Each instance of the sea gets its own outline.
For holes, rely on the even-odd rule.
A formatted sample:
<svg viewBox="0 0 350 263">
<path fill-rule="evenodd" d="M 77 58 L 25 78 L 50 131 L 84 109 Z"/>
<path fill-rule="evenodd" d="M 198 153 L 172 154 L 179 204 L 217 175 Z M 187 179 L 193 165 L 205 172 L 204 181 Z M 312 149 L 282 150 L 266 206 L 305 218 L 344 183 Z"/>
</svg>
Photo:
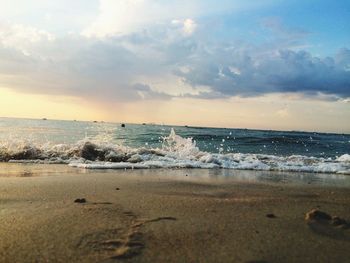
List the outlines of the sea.
<svg viewBox="0 0 350 263">
<path fill-rule="evenodd" d="M 350 134 L 344 134 L 292 131 L 255 130 L 247 129 L 194 127 L 190 126 L 174 126 L 170 125 L 114 123 L 90 121 L 70 121 L 39 119 L 0 118 L 0 162 L 25 163 L 64 164 L 74 167 L 85 169 L 131 169 L 188 168 L 248 170 L 339 174 L 350 175 Z"/>
</svg>

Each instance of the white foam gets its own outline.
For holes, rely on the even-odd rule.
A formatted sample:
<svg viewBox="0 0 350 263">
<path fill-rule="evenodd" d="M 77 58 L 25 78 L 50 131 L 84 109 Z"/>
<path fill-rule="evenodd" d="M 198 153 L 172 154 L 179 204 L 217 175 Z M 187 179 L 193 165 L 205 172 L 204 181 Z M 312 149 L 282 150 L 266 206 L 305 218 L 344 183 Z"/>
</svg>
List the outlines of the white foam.
<svg viewBox="0 0 350 263">
<path fill-rule="evenodd" d="M 341 156 L 336 159 L 338 162 L 350 162 L 350 154 L 345 154 Z"/>
<path fill-rule="evenodd" d="M 72 167 L 91 169 L 140 169 L 151 168 L 144 164 L 136 164 L 124 162 L 117 163 L 107 162 L 94 162 L 86 163 L 72 162 L 68 165 Z"/>
<path fill-rule="evenodd" d="M 111 143 L 107 140 L 100 140 L 89 141 L 86 139 L 71 145 L 67 144 L 63 144 L 51 145 L 47 143 L 42 145 L 31 142 L 10 141 L 0 145 L 0 157 L 8 161 L 15 162 L 52 163 L 66 163 L 73 167 L 89 169 L 139 169 L 162 168 L 192 168 L 215 169 L 213 168 L 248 170 L 275 171 L 305 172 L 318 173 L 331 173 L 350 174 L 350 154 L 345 154 L 337 158 L 323 158 L 309 157 L 300 155 L 282 156 L 255 154 L 231 153 L 226 154 L 218 153 L 211 153 L 200 151 L 195 142 L 190 138 L 184 138 L 176 134 L 174 130 L 171 130 L 170 136 L 163 138 L 163 147 L 154 149 L 146 148 L 132 148 L 121 145 L 116 145 Z M 91 146 L 97 157 L 93 161 L 84 159 L 82 152 L 88 143 Z M 25 157 L 25 160 L 20 160 L 20 157 Z"/>
</svg>

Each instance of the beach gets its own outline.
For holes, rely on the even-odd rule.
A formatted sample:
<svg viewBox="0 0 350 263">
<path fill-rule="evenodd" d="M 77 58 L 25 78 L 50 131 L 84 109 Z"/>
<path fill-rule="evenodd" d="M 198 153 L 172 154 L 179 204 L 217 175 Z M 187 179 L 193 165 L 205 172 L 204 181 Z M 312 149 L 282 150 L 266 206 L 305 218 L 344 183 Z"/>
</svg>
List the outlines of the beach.
<svg viewBox="0 0 350 263">
<path fill-rule="evenodd" d="M 0 163 L 0 262 L 347 262 L 350 256 L 350 229 L 348 225 L 336 226 L 324 221 L 309 222 L 305 220 L 306 213 L 315 208 L 346 220 L 350 220 L 350 192 L 348 175 L 328 181 L 317 175 L 299 174 L 295 180 L 293 173 L 276 174 L 272 172 L 244 171 L 229 171 L 218 169 L 182 169 L 96 170 L 78 169 L 63 165 L 18 164 Z"/>
<path fill-rule="evenodd" d="M 350 36 L 349 31 L 350 1 L 273 1 L 215 1 L 211 0 L 173 1 L 150 0 L 2 1 L 0 15 L 0 263 L 93 263 L 97 262 L 158 263 L 350 263 Z"/>
</svg>

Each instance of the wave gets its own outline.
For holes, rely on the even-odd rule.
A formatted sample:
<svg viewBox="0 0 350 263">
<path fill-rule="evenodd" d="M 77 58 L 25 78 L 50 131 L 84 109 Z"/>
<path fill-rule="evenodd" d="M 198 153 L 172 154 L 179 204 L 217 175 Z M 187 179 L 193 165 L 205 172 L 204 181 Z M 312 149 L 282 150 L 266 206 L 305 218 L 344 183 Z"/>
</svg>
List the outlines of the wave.
<svg viewBox="0 0 350 263">
<path fill-rule="evenodd" d="M 173 128 L 168 136 L 163 138 L 162 146 L 158 148 L 146 148 L 148 147 L 134 148 L 114 144 L 107 141 L 85 139 L 74 144 L 38 144 L 26 141 L 21 142 L 17 141 L 10 141 L 0 144 L 0 161 L 7 162 L 19 162 L 67 164 L 73 167 L 92 169 L 138 169 L 161 168 L 202 168 L 211 169 L 215 168 L 249 170 L 282 171 L 320 173 L 327 173 L 350 174 L 350 155 L 346 154 L 333 158 L 323 158 L 298 155 L 282 156 L 259 154 L 233 153 L 211 153 L 199 150 L 195 141 L 191 138 L 184 138 L 176 134 Z"/>
</svg>

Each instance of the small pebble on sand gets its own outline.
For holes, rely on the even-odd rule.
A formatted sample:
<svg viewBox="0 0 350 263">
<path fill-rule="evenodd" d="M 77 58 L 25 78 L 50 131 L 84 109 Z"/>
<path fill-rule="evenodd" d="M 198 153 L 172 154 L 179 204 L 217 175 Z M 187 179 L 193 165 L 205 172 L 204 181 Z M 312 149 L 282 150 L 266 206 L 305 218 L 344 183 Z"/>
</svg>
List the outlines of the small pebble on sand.
<svg viewBox="0 0 350 263">
<path fill-rule="evenodd" d="M 79 199 L 75 199 L 74 202 L 77 203 L 86 203 L 86 199 L 84 198 L 77 198 Z"/>
<path fill-rule="evenodd" d="M 270 213 L 265 215 L 267 216 L 265 217 L 272 218 L 276 218 L 276 216 L 274 214 Z"/>
</svg>

